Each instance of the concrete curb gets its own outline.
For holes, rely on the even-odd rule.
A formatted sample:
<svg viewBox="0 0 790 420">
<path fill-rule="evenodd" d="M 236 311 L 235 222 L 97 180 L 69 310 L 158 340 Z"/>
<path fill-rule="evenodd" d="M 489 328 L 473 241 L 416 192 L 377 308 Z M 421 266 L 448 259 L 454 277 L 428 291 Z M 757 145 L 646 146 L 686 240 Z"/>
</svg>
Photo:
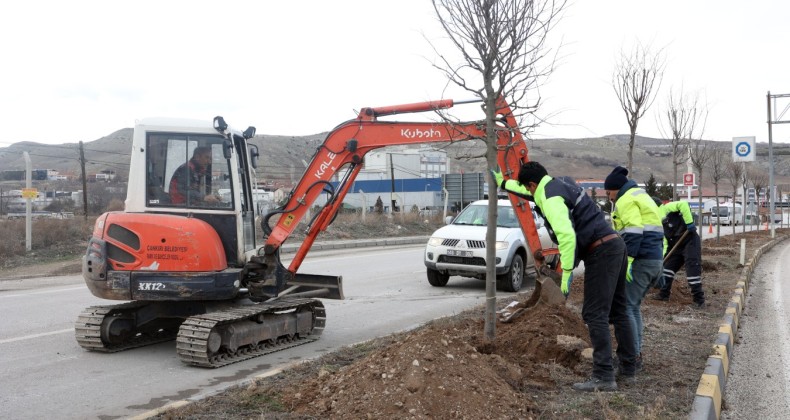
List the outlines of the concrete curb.
<svg viewBox="0 0 790 420">
<path fill-rule="evenodd" d="M 373 238 L 367 239 L 344 240 L 317 242 L 310 247 L 310 251 L 317 250 L 325 250 L 351 248 L 373 247 L 386 246 L 392 246 L 418 244 L 426 244 L 430 236 L 412 236 L 408 237 Z M 301 243 L 286 244 L 281 247 L 281 253 L 286 254 L 295 253 L 301 245 Z"/>
<path fill-rule="evenodd" d="M 691 420 L 718 420 L 721 416 L 722 401 L 725 389 L 728 372 L 734 345 L 734 340 L 739 326 L 739 322 L 745 303 L 748 289 L 754 269 L 763 254 L 789 237 L 785 235 L 774 239 L 756 250 L 751 258 L 746 262 L 724 315 L 719 325 L 718 333 L 713 345 L 713 352 L 708 358 L 693 401 L 690 416 Z"/>
</svg>

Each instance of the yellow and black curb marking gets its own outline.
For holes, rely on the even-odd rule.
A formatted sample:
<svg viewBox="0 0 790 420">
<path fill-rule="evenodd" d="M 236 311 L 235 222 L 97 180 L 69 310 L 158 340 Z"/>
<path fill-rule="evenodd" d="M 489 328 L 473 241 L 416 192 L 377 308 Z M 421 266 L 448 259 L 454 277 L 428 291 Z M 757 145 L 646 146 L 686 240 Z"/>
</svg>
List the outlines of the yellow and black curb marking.
<svg viewBox="0 0 790 420">
<path fill-rule="evenodd" d="M 749 285 L 755 266 L 763 254 L 780 242 L 788 238 L 788 236 L 781 236 L 767 243 L 755 251 L 753 257 L 746 263 L 724 315 L 719 325 L 718 333 L 713 345 L 713 352 L 708 358 L 694 398 L 690 415 L 691 420 L 720 420 L 722 402 L 735 338 L 739 325 L 739 321 L 744 307 Z"/>
</svg>

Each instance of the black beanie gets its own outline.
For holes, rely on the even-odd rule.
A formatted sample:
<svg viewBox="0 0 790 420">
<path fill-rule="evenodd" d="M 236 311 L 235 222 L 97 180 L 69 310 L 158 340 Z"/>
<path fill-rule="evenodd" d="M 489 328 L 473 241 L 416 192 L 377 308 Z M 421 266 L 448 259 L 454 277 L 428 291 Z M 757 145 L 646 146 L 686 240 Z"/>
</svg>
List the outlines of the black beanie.
<svg viewBox="0 0 790 420">
<path fill-rule="evenodd" d="M 604 184 L 604 190 L 620 190 L 628 181 L 627 175 L 628 171 L 625 167 L 617 166 L 606 178 Z"/>
</svg>

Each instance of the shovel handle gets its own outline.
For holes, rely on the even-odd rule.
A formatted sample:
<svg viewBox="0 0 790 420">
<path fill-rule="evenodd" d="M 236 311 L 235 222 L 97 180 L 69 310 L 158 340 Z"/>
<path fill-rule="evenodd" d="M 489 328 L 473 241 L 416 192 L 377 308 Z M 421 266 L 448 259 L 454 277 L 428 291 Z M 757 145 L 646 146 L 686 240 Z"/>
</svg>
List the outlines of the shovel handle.
<svg viewBox="0 0 790 420">
<path fill-rule="evenodd" d="M 663 259 L 663 262 L 666 262 L 667 260 L 676 250 L 683 242 L 689 232 L 687 229 L 680 238 L 672 248 Z"/>
</svg>

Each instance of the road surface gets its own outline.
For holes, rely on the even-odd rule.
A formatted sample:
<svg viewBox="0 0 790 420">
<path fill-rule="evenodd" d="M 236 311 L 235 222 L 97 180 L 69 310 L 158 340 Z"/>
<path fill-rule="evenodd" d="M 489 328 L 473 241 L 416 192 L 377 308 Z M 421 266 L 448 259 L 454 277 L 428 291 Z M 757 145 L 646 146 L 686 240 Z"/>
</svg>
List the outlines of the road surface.
<svg viewBox="0 0 790 420">
<path fill-rule="evenodd" d="M 753 274 L 738 332 L 738 339 L 734 348 L 724 398 L 723 419 L 790 419 L 790 335 L 790 285 L 787 281 L 787 275 L 790 271 L 790 242 L 784 241 L 763 255 Z"/>
<path fill-rule="evenodd" d="M 9 419 L 103 419 L 134 416 L 175 401 L 209 395 L 236 383 L 295 362 L 314 358 L 345 346 L 414 327 L 433 319 L 457 313 L 484 302 L 484 283 L 478 280 L 453 277 L 446 288 L 434 288 L 427 283 L 422 255 L 423 245 L 314 252 L 303 263 L 301 272 L 321 274 L 343 274 L 346 300 L 342 301 L 324 300 L 328 317 L 326 330 L 318 341 L 217 369 L 209 369 L 186 366 L 176 357 L 174 341 L 113 354 L 88 352 L 79 347 L 74 338 L 73 323 L 83 308 L 91 305 L 114 303 L 92 297 L 79 276 L 0 282 L 0 412 L 0 418 Z"/>
</svg>

